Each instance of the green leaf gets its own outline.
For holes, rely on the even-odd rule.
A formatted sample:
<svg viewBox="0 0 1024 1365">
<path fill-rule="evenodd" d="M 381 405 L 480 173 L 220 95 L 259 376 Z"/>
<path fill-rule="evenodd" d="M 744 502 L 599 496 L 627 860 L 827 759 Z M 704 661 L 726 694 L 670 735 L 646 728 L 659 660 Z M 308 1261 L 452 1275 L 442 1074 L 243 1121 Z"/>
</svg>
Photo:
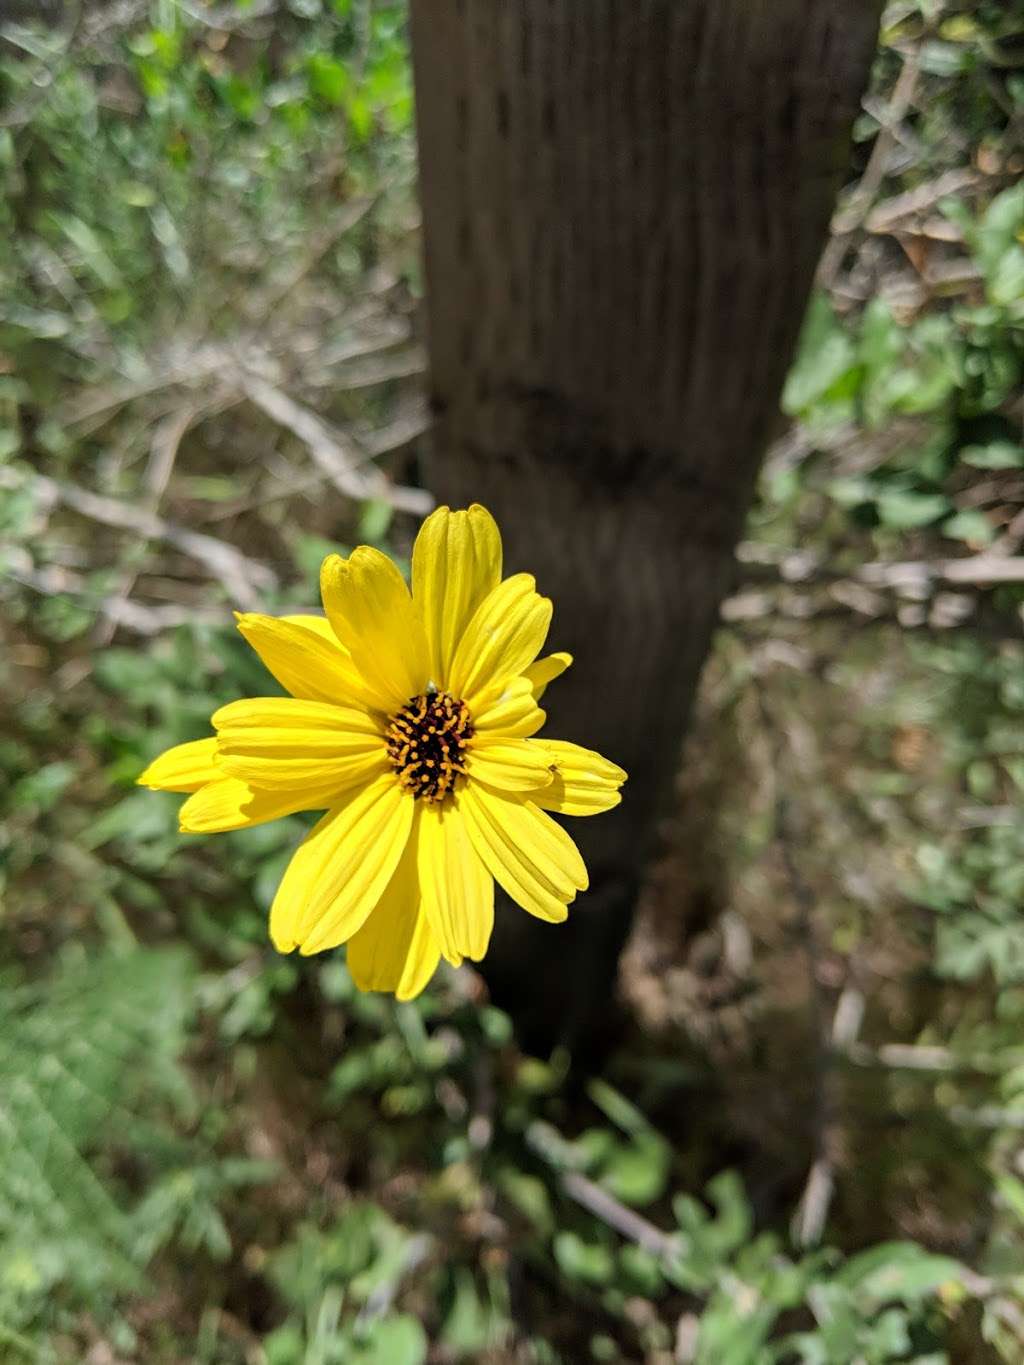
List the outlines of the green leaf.
<svg viewBox="0 0 1024 1365">
<path fill-rule="evenodd" d="M 620 1266 L 624 1275 L 634 1289 L 648 1298 L 654 1298 L 663 1291 L 665 1284 L 660 1258 L 641 1247 L 633 1245 L 627 1245 L 620 1248 L 618 1256 Z"/>
<path fill-rule="evenodd" d="M 961 1266 L 954 1258 L 928 1253 L 914 1243 L 889 1242 L 878 1245 L 852 1258 L 834 1277 L 840 1286 L 866 1296 L 880 1305 L 889 1302 L 910 1303 L 924 1296 L 934 1294 L 942 1285 L 960 1282 Z"/>
<path fill-rule="evenodd" d="M 56 761 L 44 765 L 23 777 L 15 784 L 9 797 L 12 809 L 33 807 L 40 811 L 52 810 L 75 775 L 75 765 L 65 761 Z"/>
<path fill-rule="evenodd" d="M 351 85 L 351 79 L 347 70 L 343 64 L 324 53 L 314 53 L 307 60 L 307 76 L 311 93 L 331 105 L 340 106 L 344 104 Z"/>
<path fill-rule="evenodd" d="M 975 233 L 976 246 L 980 262 L 987 274 L 991 274 L 998 266 L 1005 254 L 1019 244 L 1019 235 L 1024 225 L 1024 183 L 1018 183 L 995 196 L 987 208 Z"/>
<path fill-rule="evenodd" d="M 360 1333 L 359 1337 L 348 1346 L 344 1358 L 348 1365 L 425 1365 L 429 1344 L 424 1330 L 417 1318 L 402 1314 L 378 1319 Z"/>
<path fill-rule="evenodd" d="M 499 1187 L 507 1199 L 532 1223 L 539 1234 L 547 1237 L 554 1231 L 555 1221 L 550 1198 L 545 1184 L 537 1177 L 507 1165 L 501 1171 L 498 1178 Z"/>
<path fill-rule="evenodd" d="M 1021 1224 L 1024 1224 L 1024 1182 L 1009 1173 L 996 1174 L 995 1181 L 996 1189 L 1003 1203 Z"/>
<path fill-rule="evenodd" d="M 611 1250 L 603 1243 L 588 1243 L 573 1231 L 562 1231 L 555 1236 L 553 1247 L 556 1261 L 565 1275 L 592 1285 L 608 1285 L 614 1277 L 615 1263 Z"/>
<path fill-rule="evenodd" d="M 1015 243 L 1002 256 L 992 270 L 989 277 L 989 296 L 996 305 L 1010 309 L 1024 302 L 1024 247 Z"/>
<path fill-rule="evenodd" d="M 134 207 L 147 208 L 153 206 L 157 200 L 157 194 L 150 185 L 137 181 L 125 181 L 118 188 L 118 195 L 126 203 Z"/>
<path fill-rule="evenodd" d="M 827 486 L 827 492 L 841 507 L 851 508 L 872 502 L 875 496 L 875 485 L 868 479 L 861 477 L 848 477 L 832 480 Z"/>
<path fill-rule="evenodd" d="M 387 548 L 382 544 L 394 519 L 394 510 L 390 503 L 382 499 L 369 499 L 361 505 L 358 527 L 360 541 L 381 548 Z"/>
<path fill-rule="evenodd" d="M 348 101 L 346 110 L 348 117 L 350 131 L 354 140 L 358 143 L 366 143 L 373 129 L 373 110 L 369 102 L 361 94 L 355 94 Z"/>
<path fill-rule="evenodd" d="M 292 554 L 296 565 L 307 581 L 311 590 L 318 596 L 319 575 L 322 563 L 327 556 L 334 553 L 345 555 L 349 553 L 347 548 L 319 535 L 309 533 L 299 535 L 292 546 Z"/>
<path fill-rule="evenodd" d="M 976 20 L 967 15 L 956 15 L 943 21 L 939 27 L 939 33 L 941 38 L 947 41 L 957 43 L 966 43 L 975 41 L 982 36 L 983 32 Z"/>
<path fill-rule="evenodd" d="M 995 538 L 995 529 L 985 514 L 978 509 L 974 508 L 961 511 L 943 523 L 942 532 L 946 537 L 981 547 L 989 545 Z"/>
<path fill-rule="evenodd" d="M 36 984 L 19 993 L 7 981 L 0 995 L 0 1117 L 0 1246 L 31 1248 L 31 1261 L 42 1278 L 68 1285 L 76 1295 L 133 1284 L 142 1263 L 136 1254 L 133 1222 L 86 1157 L 105 1133 L 139 1131 L 154 1101 L 187 1103 L 189 1092 L 175 1062 L 183 1041 L 189 980 L 187 959 L 179 952 L 133 950 L 128 953 L 70 957 L 41 991 Z M 11 1260 L 0 1266 L 0 1277 L 11 1272 Z"/>
<path fill-rule="evenodd" d="M 883 524 L 894 529 L 903 530 L 920 528 L 934 523 L 950 509 L 949 499 L 944 494 L 927 494 L 905 490 L 899 491 L 893 490 L 878 494 L 876 503 L 879 517 Z"/>
<path fill-rule="evenodd" d="M 640 1207 L 650 1204 L 664 1192 L 671 1163 L 671 1149 L 658 1134 L 649 1133 L 639 1136 L 631 1145 L 617 1145 L 599 1166 L 597 1176 L 601 1184 L 624 1203 Z"/>
<path fill-rule="evenodd" d="M 297 1323 L 289 1321 L 277 1328 L 263 1339 L 261 1346 L 267 1365 L 301 1365 L 306 1358 L 305 1339 L 303 1331 Z"/>
<path fill-rule="evenodd" d="M 472 1271 L 466 1266 L 457 1266 L 453 1272 L 454 1292 L 451 1306 L 445 1318 L 441 1334 L 442 1342 L 459 1356 L 467 1355 L 474 1359 L 492 1342 L 495 1325 L 490 1307 L 481 1298 L 477 1290 Z"/>
<path fill-rule="evenodd" d="M 931 75 L 948 78 L 953 77 L 969 69 L 973 62 L 973 53 L 971 49 L 950 43 L 935 40 L 921 44 L 919 51 L 919 59 L 922 70 Z"/>
<path fill-rule="evenodd" d="M 787 378 L 782 398 L 782 409 L 790 415 L 803 415 L 816 406 L 837 407 L 856 390 L 860 368 L 853 343 L 838 321 L 826 296 L 818 292 L 812 299 L 799 340 L 796 361 Z"/>
<path fill-rule="evenodd" d="M 82 265 L 90 271 L 103 286 L 113 289 L 123 284 L 123 278 L 118 268 L 113 262 L 95 230 L 81 219 L 71 214 L 55 213 L 51 216 L 54 222 L 78 251 Z"/>
<path fill-rule="evenodd" d="M 1000 470 L 1024 467 L 1024 447 L 1011 441 L 999 440 L 983 445 L 975 445 L 964 447 L 960 452 L 960 459 L 971 467 L 990 470 Z"/>
</svg>

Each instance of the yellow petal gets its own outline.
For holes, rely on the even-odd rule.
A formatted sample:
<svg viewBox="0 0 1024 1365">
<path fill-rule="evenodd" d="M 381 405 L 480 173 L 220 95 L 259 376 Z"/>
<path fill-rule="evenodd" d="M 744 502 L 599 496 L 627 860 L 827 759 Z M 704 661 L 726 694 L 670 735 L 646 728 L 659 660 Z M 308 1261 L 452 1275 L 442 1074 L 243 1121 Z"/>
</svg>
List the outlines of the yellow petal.
<svg viewBox="0 0 1024 1365">
<path fill-rule="evenodd" d="M 625 771 L 596 752 L 565 741 L 541 739 L 533 742 L 547 751 L 556 766 L 553 782 L 533 799 L 543 809 L 566 815 L 581 816 L 596 814 L 613 808 L 621 802 L 619 787 L 628 779 Z"/>
<path fill-rule="evenodd" d="M 485 955 L 493 926 L 493 879 L 471 844 L 462 814 L 453 802 L 437 806 L 427 806 L 420 816 L 418 846 L 418 870 L 424 911 L 446 958 L 457 963 L 463 955 L 479 961 Z"/>
<path fill-rule="evenodd" d="M 303 954 L 318 952 L 345 942 L 359 929 L 382 896 L 393 875 L 407 843 L 413 819 L 414 798 L 403 792 L 390 772 L 366 786 L 345 794 L 322 818 L 298 848 L 288 867 L 271 908 L 270 931 L 275 947 L 285 953 L 298 946 Z"/>
<path fill-rule="evenodd" d="M 358 748 L 374 741 L 383 746 L 383 729 L 380 719 L 362 708 L 283 697 L 242 698 L 215 711 L 212 722 L 220 735 L 221 749 L 229 738 L 251 742 L 254 752 L 272 751 L 291 742 L 300 743 L 307 737 L 332 752 L 338 747 Z"/>
<path fill-rule="evenodd" d="M 457 646 L 478 606 L 500 582 L 502 563 L 501 537 L 492 515 L 476 503 L 467 510 L 451 511 L 446 507 L 437 508 L 423 523 L 415 543 L 412 559 L 412 590 L 415 607 L 424 627 L 428 646 L 430 675 L 440 690 L 445 690 Z"/>
<path fill-rule="evenodd" d="M 221 708 L 214 714 L 212 723 L 218 732 L 220 764 L 224 772 L 258 787 L 296 789 L 304 786 L 322 788 L 332 783 L 337 792 L 385 769 L 388 760 L 380 723 L 365 710 L 291 698 L 240 699 Z"/>
<path fill-rule="evenodd" d="M 488 690 L 521 673 L 536 657 L 546 638 L 552 614 L 551 601 L 536 594 L 533 576 L 518 573 L 503 582 L 480 604 L 457 647 L 449 681 L 449 690 L 469 704 L 471 711 Z"/>
<path fill-rule="evenodd" d="M 534 741 L 523 739 L 509 739 L 482 744 L 472 744 L 465 756 L 464 765 L 471 781 L 478 780 L 500 792 L 520 793 L 537 792 L 550 784 L 553 778 L 554 758 Z"/>
<path fill-rule="evenodd" d="M 531 684 L 534 700 L 539 702 L 549 684 L 563 673 L 572 664 L 572 656 L 565 652 L 557 652 L 538 660 L 524 669 L 523 675 Z"/>
<path fill-rule="evenodd" d="M 337 755 L 331 758 L 309 757 L 280 758 L 245 754 L 224 753 L 220 762 L 225 774 L 240 779 L 257 790 L 297 794 L 303 791 L 324 790 L 339 793 L 391 770 L 385 754 L 376 748 L 372 751 Z"/>
<path fill-rule="evenodd" d="M 430 677 L 425 636 L 404 580 L 393 562 L 374 548 L 361 546 L 346 561 L 336 554 L 325 559 L 321 572 L 321 588 L 324 605 L 334 631 L 348 649 L 354 663 L 381 710 L 391 713 L 425 690 Z"/>
<path fill-rule="evenodd" d="M 167 750 L 153 761 L 136 780 L 138 784 L 157 790 L 185 793 L 194 792 L 206 783 L 222 776 L 215 763 L 217 743 L 215 736 L 177 745 Z"/>
<path fill-rule="evenodd" d="M 496 795 L 478 783 L 468 783 L 456 793 L 456 806 L 464 812 L 471 842 L 492 875 L 512 899 L 533 915 L 551 922 L 562 922 L 567 916 L 567 906 L 588 884 L 586 869 L 578 850 L 567 833 L 531 801 L 515 801 Z"/>
<path fill-rule="evenodd" d="M 328 643 L 346 652 L 335 634 L 326 615 L 320 614 L 301 613 L 284 615 L 275 619 L 299 626 L 312 631 L 318 635 Z"/>
<path fill-rule="evenodd" d="M 276 680 L 296 698 L 315 701 L 370 705 L 375 704 L 374 696 L 358 672 L 348 652 L 335 638 L 326 618 L 306 617 L 277 618 L 253 613 L 237 613 L 238 629 Z"/>
<path fill-rule="evenodd" d="M 524 676 L 499 684 L 477 699 L 477 708 L 473 714 L 473 725 L 477 744 L 482 745 L 515 737 L 526 737 L 536 734 L 545 723 L 546 713 L 537 707 L 530 681 Z"/>
<path fill-rule="evenodd" d="M 301 790 L 255 791 L 238 778 L 221 776 L 218 780 L 210 782 L 194 793 L 182 806 L 179 813 L 180 832 L 193 834 L 226 832 L 261 824 L 303 810 L 318 810 L 327 808 L 335 798 L 336 790 L 310 789 Z"/>
<path fill-rule="evenodd" d="M 439 945 L 425 914 L 421 912 L 417 918 L 414 936 L 407 955 L 405 967 L 395 993 L 399 1002 L 413 999 L 421 993 L 435 973 L 441 956 Z M 456 966 L 462 965 L 460 960 L 452 963 Z"/>
<path fill-rule="evenodd" d="M 420 993 L 436 970 L 441 954 L 435 935 L 421 909 L 414 840 L 411 836 L 402 858 L 380 901 L 362 926 L 347 943 L 347 963 L 354 982 L 361 991 L 391 991 L 401 1000 L 411 999 Z"/>
</svg>

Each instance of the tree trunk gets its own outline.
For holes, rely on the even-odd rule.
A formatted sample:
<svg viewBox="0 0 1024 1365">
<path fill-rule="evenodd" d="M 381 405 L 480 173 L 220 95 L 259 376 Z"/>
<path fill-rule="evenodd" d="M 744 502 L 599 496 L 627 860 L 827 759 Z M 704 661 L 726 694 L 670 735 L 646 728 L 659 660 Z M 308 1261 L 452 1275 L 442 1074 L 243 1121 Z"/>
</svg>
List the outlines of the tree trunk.
<svg viewBox="0 0 1024 1365">
<path fill-rule="evenodd" d="M 876 0 L 412 0 L 434 425 L 430 484 L 442 500 L 457 506 L 480 500 L 493 510 L 505 535 L 508 569 L 529 569 L 556 605 L 551 645 L 572 651 L 576 664 L 548 693 L 549 732 L 604 751 L 631 773 L 622 806 L 610 814 L 570 823 L 591 870 L 592 886 L 559 929 L 504 910 L 485 969 L 495 997 L 516 1015 L 525 1044 L 544 1047 L 557 1035 L 578 1043 L 608 1014 L 615 967 L 666 793 L 670 790 L 698 677 L 732 572 L 734 547 L 747 512 L 847 154 L 849 130 L 873 55 L 879 6 Z"/>
</svg>

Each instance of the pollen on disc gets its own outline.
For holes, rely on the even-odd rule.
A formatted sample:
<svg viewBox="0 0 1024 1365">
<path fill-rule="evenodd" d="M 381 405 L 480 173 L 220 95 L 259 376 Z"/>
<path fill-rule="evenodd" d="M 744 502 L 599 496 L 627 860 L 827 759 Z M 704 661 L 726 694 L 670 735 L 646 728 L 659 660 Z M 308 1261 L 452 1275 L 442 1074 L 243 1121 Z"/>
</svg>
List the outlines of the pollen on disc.
<svg viewBox="0 0 1024 1365">
<path fill-rule="evenodd" d="M 388 755 L 402 786 L 414 796 L 433 803 L 442 802 L 452 789 L 458 776 L 465 774 L 463 761 L 466 744 L 473 734 L 470 713 L 465 703 L 444 692 L 419 694 L 390 718 L 386 736 Z"/>
</svg>

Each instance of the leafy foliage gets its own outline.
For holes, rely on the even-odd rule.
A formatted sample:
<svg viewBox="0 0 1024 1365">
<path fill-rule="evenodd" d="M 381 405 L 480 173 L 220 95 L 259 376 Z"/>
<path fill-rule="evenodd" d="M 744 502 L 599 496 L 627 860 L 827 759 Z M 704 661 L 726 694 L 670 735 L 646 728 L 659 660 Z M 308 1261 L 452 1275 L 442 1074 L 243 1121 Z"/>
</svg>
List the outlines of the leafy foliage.
<svg viewBox="0 0 1024 1365">
<path fill-rule="evenodd" d="M 140 1287 L 136 1218 L 88 1159 L 118 1131 L 145 1147 L 152 1117 L 169 1106 L 191 1105 L 191 1091 L 177 1067 L 189 1005 L 188 965 L 182 952 L 135 950 L 66 962 L 55 978 L 43 984 L 7 980 L 0 1012 L 0 1088 L 4 1097 L 0 1111 L 0 1229 L 4 1246 L 0 1283 L 0 1320 L 20 1322 L 35 1316 L 59 1289 L 92 1303 L 114 1290 Z"/>
<path fill-rule="evenodd" d="M 122 15 L 85 5 L 74 31 L 4 20 L 0 40 L 0 491 L 0 684 L 8 707 L 0 747 L 0 876 L 5 934 L 0 1022 L 0 1349 L 30 1359 L 293 1364 L 419 1365 L 427 1360 L 815 1365 L 1019 1361 L 1024 1236 L 1020 786 L 1023 781 L 1018 583 L 937 583 L 933 567 L 984 552 L 1014 557 L 1024 537 L 1020 392 L 1024 378 L 1024 203 L 1019 182 L 1024 22 L 1012 5 L 905 0 L 889 5 L 851 176 L 888 140 L 881 181 L 852 184 L 784 398 L 795 429 L 771 454 L 744 553 L 755 609 L 730 611 L 710 669 L 680 827 L 622 975 L 632 1012 L 644 1027 L 581 1093 L 563 1056 L 526 1058 L 469 971 L 442 977 L 410 1007 L 355 993 L 341 956 L 312 963 L 279 958 L 266 947 L 265 910 L 304 822 L 296 818 L 203 844 L 177 835 L 174 798 L 136 791 L 133 778 L 157 751 L 201 733 L 219 703 L 277 688 L 229 627 L 230 584 L 165 536 L 138 535 L 61 504 L 41 474 L 207 533 L 258 566 L 258 599 L 277 609 L 310 605 L 322 554 L 360 539 L 404 555 L 412 523 L 381 500 L 325 497 L 305 447 L 232 388 L 241 370 L 294 395 L 368 461 L 409 437 L 372 438 L 410 412 L 417 260 L 405 7 L 361 0 L 203 5 L 159 0 Z M 817 1227 L 812 1172 L 832 1183 Z M 900 109 L 894 92 L 910 62 L 915 91 Z"/>
</svg>

